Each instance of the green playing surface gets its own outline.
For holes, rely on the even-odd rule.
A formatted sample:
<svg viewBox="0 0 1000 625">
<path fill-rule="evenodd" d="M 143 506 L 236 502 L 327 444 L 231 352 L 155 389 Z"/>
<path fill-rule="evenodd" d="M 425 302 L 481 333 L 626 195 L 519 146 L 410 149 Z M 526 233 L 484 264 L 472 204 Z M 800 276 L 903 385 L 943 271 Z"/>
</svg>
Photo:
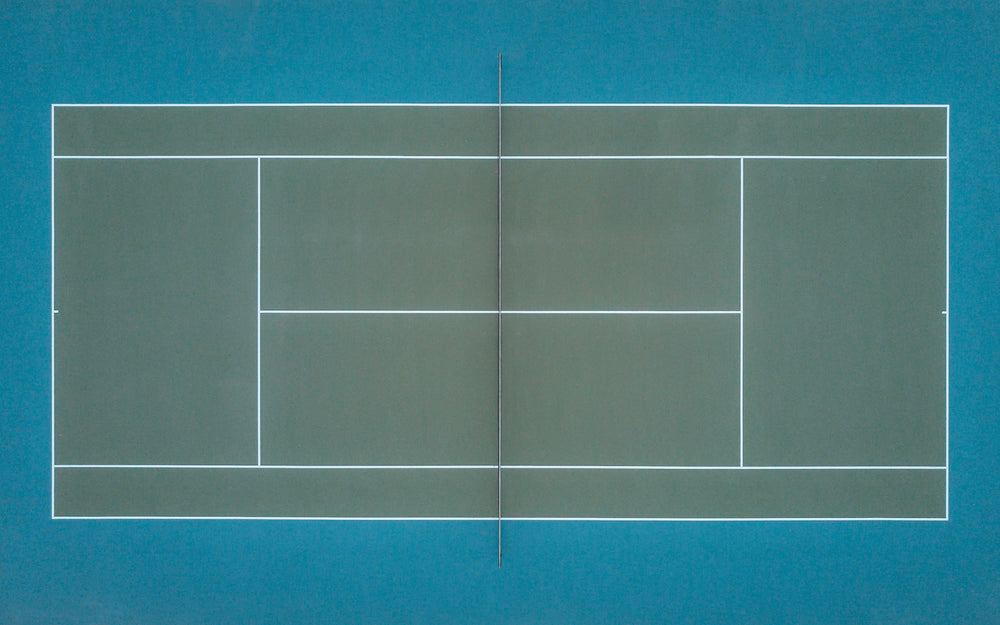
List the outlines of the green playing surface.
<svg viewBox="0 0 1000 625">
<path fill-rule="evenodd" d="M 586 106 L 349 106 L 55 106 L 53 170 L 54 264 L 54 515 L 70 517 L 589 518 L 629 519 L 944 518 L 947 514 L 947 107 Z"/>
</svg>

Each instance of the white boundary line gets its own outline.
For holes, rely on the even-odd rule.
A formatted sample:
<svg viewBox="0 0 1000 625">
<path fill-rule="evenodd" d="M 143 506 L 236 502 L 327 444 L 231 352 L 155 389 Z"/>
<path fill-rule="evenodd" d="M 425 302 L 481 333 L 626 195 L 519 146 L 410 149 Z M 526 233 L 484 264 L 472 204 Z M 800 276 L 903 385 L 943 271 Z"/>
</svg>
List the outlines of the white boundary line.
<svg viewBox="0 0 1000 625">
<path fill-rule="evenodd" d="M 875 522 L 894 521 L 937 522 L 947 521 L 947 517 L 713 517 L 707 518 L 695 517 L 523 517 L 504 517 L 504 521 L 537 522 L 597 522 L 604 523 L 635 522 L 663 523 L 670 522 L 717 522 L 721 523 L 738 522 Z M 95 516 L 91 515 L 64 515 L 52 518 L 56 520 L 145 520 L 158 521 L 181 520 L 240 521 L 378 521 L 470 521 L 495 522 L 496 517 L 446 517 L 438 516 L 416 517 L 388 516 L 382 517 L 360 516 L 351 517 L 301 516 L 143 516 L 121 515 Z"/>
<path fill-rule="evenodd" d="M 506 517 L 510 521 L 567 521 L 578 522 L 583 521 L 606 522 L 765 522 L 798 522 L 819 521 L 823 522 L 842 521 L 856 522 L 861 521 L 907 521 L 934 522 L 947 521 L 945 517 L 782 517 L 713 517 L 709 518 L 693 517 L 624 517 L 620 518 L 610 517 Z"/>
<path fill-rule="evenodd" d="M 688 470 L 701 471 L 937 471 L 946 470 L 946 466 L 918 465 L 805 465 L 801 466 L 781 465 L 776 466 L 748 465 L 691 466 L 681 465 L 669 466 L 645 465 L 504 465 L 504 469 L 537 470 L 623 470 L 646 471 L 684 471 Z"/>
<path fill-rule="evenodd" d="M 55 309 L 55 261 L 54 257 L 55 247 L 55 136 L 55 106 L 50 107 L 50 211 L 50 356 L 50 457 L 50 518 L 55 518 L 55 370 L 55 322 L 56 316 Z"/>
<path fill-rule="evenodd" d="M 342 159 L 347 160 L 487 160 L 492 161 L 496 160 L 496 156 L 470 155 L 404 155 L 330 154 L 277 154 L 248 153 L 244 154 L 227 154 L 179 155 L 175 154 L 153 155 L 59 155 L 54 157 L 59 160 L 157 160 L 185 159 L 196 160 L 228 159 L 263 159 L 334 160 Z"/>
<path fill-rule="evenodd" d="M 711 160 L 756 159 L 795 160 L 944 160 L 947 156 L 937 155 L 815 155 L 765 154 L 653 154 L 649 155 L 511 155 L 503 157 L 504 160 L 692 160 L 696 159 Z"/>
<path fill-rule="evenodd" d="M 793 108 L 853 108 L 864 109 L 887 108 L 941 108 L 948 105 L 934 104 L 784 104 L 751 103 L 510 103 L 503 105 L 509 107 L 551 107 L 608 108 L 708 108 L 776 108 L 784 109 Z"/>
<path fill-rule="evenodd" d="M 946 276 L 945 313 L 945 375 L 946 379 L 945 398 L 945 465 L 947 469 L 946 476 L 945 515 L 946 519 L 950 518 L 950 155 L 950 105 L 946 109 L 946 153 L 947 157 L 945 161 L 946 171 L 946 219 L 945 227 L 946 249 L 945 270 Z"/>
<path fill-rule="evenodd" d="M 148 108 L 173 108 L 284 107 L 288 108 L 299 107 L 334 108 L 343 107 L 465 107 L 496 108 L 498 103 L 470 103 L 404 102 L 400 103 L 372 102 L 315 103 L 302 102 L 300 103 L 54 103 L 52 107 L 81 108 L 100 108 L 123 107 Z M 533 107 L 630 108 L 706 108 L 710 107 L 727 108 L 912 108 L 945 108 L 947 104 L 790 104 L 746 103 L 505 103 L 503 107 Z"/>
<path fill-rule="evenodd" d="M 212 469 L 242 469 L 265 470 L 269 469 L 282 470 L 329 470 L 333 469 L 354 470 L 383 470 L 388 469 L 411 470 L 431 470 L 450 469 L 473 470 L 485 469 L 494 470 L 498 467 L 494 464 L 478 465 L 280 465 L 258 464 L 61 464 L 54 467 L 60 469 Z"/>
<path fill-rule="evenodd" d="M 239 521 L 321 521 L 326 522 L 337 521 L 491 521 L 496 522 L 496 517 L 464 517 L 460 516 L 450 517 L 435 516 L 419 517 L 379 517 L 347 516 L 341 517 L 311 516 L 153 516 L 119 515 L 98 516 L 90 515 L 64 515 L 52 518 L 56 520 L 143 520 L 160 521 L 183 520 Z"/>
<path fill-rule="evenodd" d="M 205 154 L 179 155 L 175 154 L 111 155 L 53 155 L 55 160 L 178 160 L 270 159 L 321 160 L 480 160 L 497 161 L 497 155 L 443 155 L 353 154 L 278 154 L 247 153 L 243 154 Z M 499 157 L 501 161 L 514 160 L 576 160 L 580 161 L 603 160 L 727 160 L 744 159 L 767 160 L 947 160 L 946 155 L 832 155 L 742 154 L 656 154 L 652 155 L 511 155 Z"/>
<path fill-rule="evenodd" d="M 497 103 L 414 102 L 357 102 L 323 103 L 313 102 L 275 103 L 270 103 L 54 103 L 55 107 L 64 108 L 254 108 L 258 107 L 277 108 L 324 108 L 369 107 L 373 108 L 386 107 L 415 107 L 496 108 Z M 902 105 L 897 108 L 910 108 L 912 105 Z M 913 106 L 930 107 L 935 105 L 915 105 Z M 888 107 L 894 107 L 894 105 L 878 105 Z M 515 106 L 512 104 L 507 104 L 503 106 Z"/>
<path fill-rule="evenodd" d="M 53 467 L 59 469 L 221 469 L 334 470 L 385 470 L 389 469 L 408 470 L 438 470 L 443 469 L 468 470 L 495 469 L 514 470 L 573 470 L 590 471 L 594 470 L 631 471 L 832 471 L 936 471 L 947 470 L 947 466 L 903 465 L 863 465 L 847 466 L 843 465 L 807 466 L 765 466 L 749 465 L 745 466 L 727 465 L 704 466 L 686 465 L 516 465 L 512 464 L 472 465 L 307 465 L 207 464 L 203 465 L 167 464 L 60 464 Z"/>
</svg>

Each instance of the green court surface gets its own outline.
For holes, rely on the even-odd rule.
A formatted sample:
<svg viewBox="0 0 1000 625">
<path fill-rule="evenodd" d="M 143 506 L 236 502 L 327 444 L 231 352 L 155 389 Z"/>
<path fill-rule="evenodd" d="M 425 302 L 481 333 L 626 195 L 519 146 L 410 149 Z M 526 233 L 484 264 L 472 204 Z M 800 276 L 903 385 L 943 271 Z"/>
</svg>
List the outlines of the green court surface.
<svg viewBox="0 0 1000 625">
<path fill-rule="evenodd" d="M 598 106 L 498 105 L 53 106 L 53 517 L 128 517 L 590 519 L 945 519 L 948 514 L 947 314 L 948 108 L 941 106 Z"/>
</svg>

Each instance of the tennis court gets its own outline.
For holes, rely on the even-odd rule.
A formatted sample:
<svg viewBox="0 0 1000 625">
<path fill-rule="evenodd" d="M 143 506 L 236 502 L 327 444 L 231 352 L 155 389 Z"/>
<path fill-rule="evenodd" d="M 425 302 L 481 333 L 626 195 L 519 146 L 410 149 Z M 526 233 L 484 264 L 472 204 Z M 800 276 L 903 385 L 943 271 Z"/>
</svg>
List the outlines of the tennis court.
<svg viewBox="0 0 1000 625">
<path fill-rule="evenodd" d="M 945 519 L 948 515 L 948 108 L 944 106 L 375 105 L 53 106 L 53 517 L 508 519 Z"/>
</svg>

